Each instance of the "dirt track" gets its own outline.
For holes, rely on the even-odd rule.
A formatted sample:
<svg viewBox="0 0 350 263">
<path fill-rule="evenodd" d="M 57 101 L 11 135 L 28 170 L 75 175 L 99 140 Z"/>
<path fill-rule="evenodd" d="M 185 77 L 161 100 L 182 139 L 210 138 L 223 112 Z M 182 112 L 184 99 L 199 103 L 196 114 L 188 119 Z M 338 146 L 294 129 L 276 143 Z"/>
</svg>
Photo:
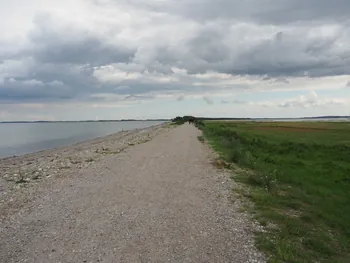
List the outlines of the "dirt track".
<svg viewBox="0 0 350 263">
<path fill-rule="evenodd" d="M 251 225 L 245 215 L 239 212 L 239 202 L 232 202 L 231 197 L 232 182 L 224 171 L 218 171 L 209 162 L 213 156 L 208 147 L 196 140 L 200 133 L 193 125 L 186 124 L 167 131 L 163 131 L 148 142 L 132 146 L 117 155 L 106 155 L 97 162 L 79 171 L 80 176 L 68 176 L 61 180 L 52 180 L 51 184 L 44 184 L 33 201 L 3 221 L 0 234 L 0 262 L 31 262 L 35 263 L 62 262 L 222 262 L 263 262 L 263 256 L 254 249 L 251 232 Z"/>
</svg>

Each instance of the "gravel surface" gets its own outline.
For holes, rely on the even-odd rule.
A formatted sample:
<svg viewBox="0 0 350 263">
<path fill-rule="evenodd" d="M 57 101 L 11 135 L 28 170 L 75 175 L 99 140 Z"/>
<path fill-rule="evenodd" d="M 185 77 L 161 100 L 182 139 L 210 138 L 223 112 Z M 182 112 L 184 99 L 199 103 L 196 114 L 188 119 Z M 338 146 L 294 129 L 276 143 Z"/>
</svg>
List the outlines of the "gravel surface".
<svg viewBox="0 0 350 263">
<path fill-rule="evenodd" d="M 210 163 L 214 155 L 207 145 L 200 143 L 197 138 L 201 132 L 191 125 L 187 124 L 171 129 L 164 125 L 141 131 L 116 135 L 85 144 L 86 150 L 76 150 L 77 145 L 60 150 L 52 150 L 50 158 L 61 161 L 59 154 L 66 153 L 90 152 L 92 161 L 80 163 L 70 162 L 52 178 L 47 179 L 47 172 L 43 173 L 40 178 L 26 182 L 18 181 L 27 178 L 27 175 L 19 179 L 12 174 L 19 165 L 38 155 L 34 155 L 16 159 L 2 160 L 2 167 L 7 167 L 7 177 L 3 179 L 0 230 L 0 262 L 31 262 L 35 263 L 60 262 L 229 262 L 264 262 L 264 256 L 254 248 L 252 230 L 254 226 L 246 214 L 242 213 L 239 200 L 233 200 L 232 189 L 233 183 L 227 171 L 215 169 Z M 48 152 L 41 153 L 42 162 L 45 166 L 48 161 Z M 13 177 L 17 180 L 4 180 Z"/>
</svg>

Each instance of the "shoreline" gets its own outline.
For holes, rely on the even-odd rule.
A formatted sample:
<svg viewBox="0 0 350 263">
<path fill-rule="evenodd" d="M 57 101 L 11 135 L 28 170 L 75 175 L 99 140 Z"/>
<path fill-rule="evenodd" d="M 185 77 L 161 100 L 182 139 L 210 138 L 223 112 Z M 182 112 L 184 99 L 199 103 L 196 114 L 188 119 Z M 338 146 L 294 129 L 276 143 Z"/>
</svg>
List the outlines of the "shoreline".
<svg viewBox="0 0 350 263">
<path fill-rule="evenodd" d="M 126 132 L 148 128 L 162 124 L 168 122 L 153 122 L 150 126 L 138 125 L 141 127 L 127 127 L 123 128 L 113 127 L 117 130 L 111 130 L 104 134 L 97 134 L 86 136 L 86 134 L 81 134 L 80 139 L 78 134 L 74 135 L 76 139 L 71 139 L 71 137 L 55 138 L 47 138 L 46 137 L 44 141 L 26 142 L 22 145 L 16 145 L 13 147 L 8 146 L 4 146 L 0 155 L 0 160 L 17 157 L 21 157 L 27 155 L 45 151 L 53 149 L 57 149 L 65 147 L 69 147 L 76 144 L 85 142 L 109 136 L 114 135 L 121 132 Z M 31 123 L 29 121 L 27 124 L 49 124 L 54 122 Z M 34 146 L 42 143 L 47 144 L 46 146 Z M 27 145 L 28 146 L 33 146 L 32 149 L 28 149 Z M 7 124 L 16 124 L 18 123 L 4 123 Z M 55 143 L 57 140 L 62 142 L 58 143 Z M 59 123 L 66 123 L 64 122 L 56 122 Z M 25 124 L 21 122 L 19 124 Z"/>
<path fill-rule="evenodd" d="M 139 119 L 123 119 L 119 120 L 84 120 L 62 121 L 0 121 L 0 124 L 15 124 L 20 123 L 18 124 L 27 123 L 34 123 L 38 124 L 43 123 L 77 123 L 92 122 L 96 123 L 101 122 L 149 122 L 160 121 L 167 122 L 171 120 L 169 119 L 143 119 L 145 120 Z"/>
<path fill-rule="evenodd" d="M 31 195 L 40 188 L 40 186 L 46 182 L 52 183 L 51 179 L 62 178 L 69 176 L 76 176 L 82 174 L 84 169 L 102 160 L 107 156 L 121 154 L 129 147 L 138 144 L 146 142 L 150 140 L 159 133 L 171 128 L 168 123 L 160 124 L 145 128 L 139 128 L 127 131 L 122 131 L 112 134 L 72 144 L 17 156 L 0 158 L 0 218 L 5 215 L 4 211 L 9 209 L 13 210 L 20 207 L 23 200 L 28 199 L 27 194 Z"/>
</svg>

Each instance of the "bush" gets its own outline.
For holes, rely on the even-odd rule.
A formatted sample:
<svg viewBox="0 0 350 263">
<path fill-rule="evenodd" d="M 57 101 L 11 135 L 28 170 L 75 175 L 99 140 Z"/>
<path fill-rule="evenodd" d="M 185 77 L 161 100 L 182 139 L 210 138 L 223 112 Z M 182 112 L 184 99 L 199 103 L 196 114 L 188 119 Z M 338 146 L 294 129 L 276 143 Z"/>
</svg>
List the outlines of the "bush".
<svg viewBox="0 0 350 263">
<path fill-rule="evenodd" d="M 185 121 L 183 117 L 177 116 L 176 118 L 172 119 L 172 122 L 177 125 L 180 125 L 185 123 Z"/>
<path fill-rule="evenodd" d="M 236 149 L 236 147 L 232 149 L 231 150 L 228 155 L 228 161 L 236 163 L 239 163 L 240 159 L 241 161 L 242 153 L 242 149 L 237 147 Z"/>
<path fill-rule="evenodd" d="M 178 116 L 173 119 L 172 120 L 173 123 L 177 125 L 180 125 L 185 123 L 186 122 L 187 122 L 192 119 L 196 120 L 197 119 L 195 117 L 191 116 L 184 116 L 182 117 Z M 199 125 L 204 126 L 204 123 L 202 123 Z M 198 121 L 194 121 L 196 122 Z"/>
</svg>

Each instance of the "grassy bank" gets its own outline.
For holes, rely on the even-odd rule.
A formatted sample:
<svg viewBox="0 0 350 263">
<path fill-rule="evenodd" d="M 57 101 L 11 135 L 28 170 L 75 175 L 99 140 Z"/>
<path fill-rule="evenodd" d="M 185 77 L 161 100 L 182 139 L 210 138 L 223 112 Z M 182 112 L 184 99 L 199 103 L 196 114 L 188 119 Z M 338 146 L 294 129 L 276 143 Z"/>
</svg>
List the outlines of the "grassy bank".
<svg viewBox="0 0 350 263">
<path fill-rule="evenodd" d="M 255 215 L 268 231 L 257 235 L 257 245 L 271 257 L 269 262 L 350 262 L 350 123 L 315 123 L 307 122 L 285 123 L 231 122 L 207 121 L 199 127 L 203 130 L 204 136 L 226 161 L 235 163 L 239 166 L 246 168 L 241 172 L 234 172 L 234 178 L 250 186 L 244 194 L 253 201 Z"/>
</svg>

